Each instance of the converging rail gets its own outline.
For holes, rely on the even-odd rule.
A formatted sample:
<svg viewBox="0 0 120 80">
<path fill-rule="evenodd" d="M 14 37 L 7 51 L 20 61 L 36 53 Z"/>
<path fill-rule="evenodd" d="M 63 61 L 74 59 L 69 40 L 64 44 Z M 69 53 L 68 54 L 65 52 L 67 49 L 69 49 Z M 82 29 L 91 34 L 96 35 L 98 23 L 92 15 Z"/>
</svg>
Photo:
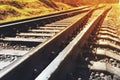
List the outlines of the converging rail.
<svg viewBox="0 0 120 80">
<path fill-rule="evenodd" d="M 104 11 L 100 14 L 97 15 L 97 17 L 95 13 L 94 18 L 95 19 L 89 20 L 87 21 L 91 21 L 86 25 L 85 25 L 82 31 L 80 31 L 80 33 L 65 47 L 53 61 L 45 68 L 42 72 L 35 80 L 70 80 L 66 78 L 70 76 L 71 75 L 66 75 L 72 72 L 73 71 L 74 71 L 76 65 L 77 65 L 76 61 L 79 56 L 78 56 L 81 50 L 80 48 L 82 48 L 82 47 L 88 38 L 89 37 L 96 26 L 100 26 L 104 19 L 107 13 L 111 8 L 108 8 L 108 9 Z M 73 79 L 69 79 L 71 80 Z"/>
<path fill-rule="evenodd" d="M 74 35 L 76 34 L 76 30 L 80 29 L 80 26 L 78 26 L 77 25 L 79 22 L 81 26 L 82 25 L 87 21 L 88 17 L 89 16 L 90 16 L 93 10 L 92 10 L 88 8 L 81 8 L 77 9 L 60 13 L 56 13 L 53 15 L 49 15 L 44 17 L 23 21 L 12 23 L 11 24 L 7 23 L 6 25 L 1 25 L 1 29 L 0 27 L 1 33 L 0 32 L 1 37 L 0 39 L 1 51 L 0 49 L 1 61 L 4 62 L 0 64 L 6 66 L 1 66 L 0 74 L 1 80 L 9 80 L 7 79 L 16 80 L 33 80 L 57 55 L 69 42 L 73 36 Z M 36 69 L 39 68 L 39 70 L 36 74 Z M 32 73 L 33 74 L 28 74 L 28 73 Z M 78 27 L 72 27 L 75 26 L 76 26 Z"/>
</svg>

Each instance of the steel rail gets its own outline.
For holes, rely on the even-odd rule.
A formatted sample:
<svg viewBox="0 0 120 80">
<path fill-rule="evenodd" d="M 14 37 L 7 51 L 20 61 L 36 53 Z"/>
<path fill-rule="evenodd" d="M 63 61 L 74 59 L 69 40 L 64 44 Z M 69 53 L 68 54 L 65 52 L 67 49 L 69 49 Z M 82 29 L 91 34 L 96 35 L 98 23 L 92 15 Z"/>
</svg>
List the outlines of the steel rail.
<svg viewBox="0 0 120 80">
<path fill-rule="evenodd" d="M 35 48 L 29 52 L 21 58 L 13 63 L 13 64 L 10 65 L 6 68 L 0 71 L 0 79 L 3 80 L 7 80 L 9 79 L 14 80 L 18 79 L 16 80 L 26 80 L 30 79 L 28 80 L 32 79 L 31 80 L 39 74 L 38 72 L 36 75 L 36 70 L 38 67 L 40 73 L 51 61 L 52 60 L 48 61 L 48 59 L 46 59 L 51 56 L 48 56 L 50 52 L 51 53 L 54 55 L 56 55 L 55 52 L 56 54 L 59 47 L 60 49 L 61 44 L 63 44 L 67 39 L 68 41 L 68 37 L 72 35 L 74 32 L 75 31 L 78 29 L 83 28 L 79 26 L 83 26 L 88 18 L 91 14 L 94 11 L 92 10 L 88 12 L 83 15 L 84 16 L 77 21 L 73 23 L 73 24 L 66 28 L 56 35 L 48 40 L 46 42 L 39 45 Z M 47 62 L 45 63 L 44 60 L 47 61 L 49 62 Z M 42 66 L 41 70 L 40 68 L 39 65 L 40 66 Z M 66 34 L 69 34 L 67 37 Z M 47 55 L 48 57 L 46 57 Z M 56 43 L 58 44 L 55 44 Z"/>
<path fill-rule="evenodd" d="M 111 8 L 108 8 L 108 9 L 103 12 L 103 13 L 98 16 L 90 23 L 86 26 L 85 27 L 70 43 L 65 47 L 53 61 L 45 68 L 42 72 L 35 80 L 57 80 L 61 79 L 59 80 L 64 80 L 65 77 L 67 73 L 71 73 L 69 72 L 74 68 L 71 66 L 75 65 L 75 61 L 77 60 L 75 60 L 78 56 L 79 51 L 80 53 L 80 49 L 85 43 L 94 29 L 95 27 L 100 25 L 104 19 L 107 13 Z"/>
</svg>

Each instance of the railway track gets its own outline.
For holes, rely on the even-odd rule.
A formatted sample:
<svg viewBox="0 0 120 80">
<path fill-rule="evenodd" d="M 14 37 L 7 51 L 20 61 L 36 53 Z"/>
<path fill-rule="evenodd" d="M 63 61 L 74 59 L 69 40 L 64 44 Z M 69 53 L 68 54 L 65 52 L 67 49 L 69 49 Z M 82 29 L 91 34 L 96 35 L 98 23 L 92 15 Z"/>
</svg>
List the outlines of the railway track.
<svg viewBox="0 0 120 80">
<path fill-rule="evenodd" d="M 45 20 L 46 20 L 43 24 L 43 21 L 41 24 L 40 20 L 41 22 L 41 18 L 36 20 L 38 21 L 39 19 L 39 23 L 37 22 L 31 22 L 31 19 L 29 22 L 28 20 L 20 22 L 16 22 L 11 24 L 2 25 L 0 29 L 1 29 L 0 47 L 1 48 L 0 52 L 1 56 L 1 61 L 4 61 L 4 59 L 7 63 L 6 65 L 4 63 L 0 65 L 2 65 L 4 64 L 5 66 L 8 64 L 9 60 L 11 64 L 13 62 L 17 59 L 15 58 L 19 58 L 23 56 L 38 45 L 45 42 L 58 33 L 63 30 L 70 25 L 71 25 L 76 21 L 77 21 L 76 19 L 78 15 L 77 16 L 78 13 L 78 12 L 82 13 L 83 12 L 87 12 L 89 9 L 80 8 L 79 10 L 72 13 L 71 11 L 68 16 L 67 10 L 66 13 L 62 12 L 62 13 L 58 15 L 58 13 L 55 15 L 53 13 L 53 16 L 49 15 L 51 16 L 48 15 L 48 17 L 44 19 L 42 19 L 42 21 Z M 62 17 L 60 18 L 56 18 L 56 16 L 57 14 L 57 17 Z M 4 68 L 4 66 L 2 66 L 0 69 Z M 9 30 L 9 32 L 6 32 L 6 30 Z M 53 17 L 53 21 L 52 23 L 52 19 Z M 56 20 L 54 19 L 55 17 L 56 19 Z M 33 18 L 32 21 L 34 21 Z M 83 15 L 85 15 L 84 13 Z M 75 15 L 77 15 L 76 17 Z M 83 9 L 85 10 L 82 10 Z M 67 18 L 68 17 L 70 18 Z M 33 25 L 30 25 L 31 24 Z"/>
<path fill-rule="evenodd" d="M 72 10 L 58 13 L 52 14 L 38 18 L 22 21 L 17 21 L 11 24 L 12 23 L 9 23 L 5 25 L 3 24 L 0 29 L 1 31 L 0 45 L 1 51 L 0 49 L 1 59 L 1 66 L 0 75 L 2 80 L 10 79 L 13 80 L 17 80 L 15 79 L 22 80 L 33 80 L 58 54 L 69 42 L 67 41 L 71 41 L 71 38 L 76 34 L 75 32 L 80 29 L 79 26 L 71 28 L 74 26 L 78 24 L 80 21 L 80 25 L 83 25 L 87 20 L 88 16 L 90 16 L 93 10 L 92 10 L 89 8 L 80 8 L 78 9 Z M 27 68 L 25 71 L 23 70 L 18 69 L 19 68 Z M 32 61 L 33 63 L 34 61 L 34 65 L 28 63 Z M 36 75 L 36 69 L 39 68 L 39 70 Z M 38 56 L 35 58 L 33 58 L 33 56 Z M 29 72 L 33 74 L 28 75 Z M 13 71 L 17 69 L 17 70 L 19 71 Z M 69 35 L 65 35 L 69 33 Z M 73 31 L 71 30 L 74 29 Z M 8 31 L 10 32 L 5 32 Z"/>
<path fill-rule="evenodd" d="M 104 19 L 107 13 L 110 9 L 111 8 L 104 10 L 97 10 L 93 12 L 91 16 L 88 20 L 86 24 L 84 26 L 83 30 L 79 32 L 79 34 L 65 47 L 53 61 L 49 64 L 35 80 L 89 80 L 89 70 L 87 62 L 84 61 L 84 56 L 86 56 L 83 52 L 83 57 L 82 54 L 83 50 L 87 51 L 91 50 L 86 48 L 85 49 L 84 45 L 89 38 L 93 32 L 94 29 L 98 26 L 100 26 Z M 80 72 L 83 75 L 79 75 Z M 52 68 L 53 67 L 55 68 Z"/>
<path fill-rule="evenodd" d="M 90 35 L 87 41 L 81 49 L 81 47 L 80 43 L 78 44 L 76 48 L 72 48 L 71 52 L 69 53 L 68 53 L 69 55 L 65 56 L 68 58 L 66 58 L 57 66 L 56 70 L 52 70 L 51 71 L 50 66 L 52 67 L 54 65 L 55 67 L 57 59 L 46 68 L 36 79 L 37 80 L 41 80 L 39 79 L 46 80 L 82 80 L 119 80 L 120 78 L 120 64 L 119 55 L 120 51 L 119 45 L 120 45 L 119 41 L 120 39 L 118 34 L 117 33 L 117 28 L 114 21 L 113 15 L 111 15 L 113 11 L 112 9 L 105 19 L 101 25 L 96 25 L 98 26 L 94 27 L 94 30 Z M 112 35 L 110 34 L 113 33 Z M 71 53 L 71 55 L 69 54 Z M 60 59 L 59 57 L 58 59 Z M 49 72 L 51 73 L 48 73 Z"/>
<path fill-rule="evenodd" d="M 50 15 L 50 17 L 42 19 L 36 19 L 36 21 L 32 20 L 32 22 L 30 19 L 30 23 L 26 21 L 24 21 L 20 24 L 13 24 L 9 26 L 11 28 L 5 28 L 9 25 L 4 26 L 4 24 L 1 29 L 3 32 L 1 32 L 1 36 L 0 40 L 1 50 L 0 52 L 1 56 L 1 61 L 8 62 L 10 62 L 8 66 L 6 67 L 1 67 L 4 69 L 1 69 L 0 74 L 0 79 L 3 80 L 91 80 L 95 79 L 106 80 L 120 79 L 118 74 L 120 73 L 119 70 L 120 66 L 119 57 L 120 50 L 119 45 L 119 38 L 116 33 L 116 28 L 114 27 L 109 27 L 115 25 L 108 24 L 111 26 L 107 27 L 105 26 L 108 20 L 105 18 L 107 14 L 108 17 L 110 13 L 106 14 L 111 10 L 111 7 L 100 7 L 92 9 L 88 8 L 84 8 L 70 11 L 62 12 L 62 14 L 57 14 L 53 16 Z M 20 27 L 24 25 L 24 30 Z M 8 33 L 3 31 L 10 30 Z M 19 27 L 14 27 L 17 25 L 21 26 Z M 109 53 L 112 55 L 107 55 Z M 3 60 L 5 59 L 6 61 Z"/>
</svg>

